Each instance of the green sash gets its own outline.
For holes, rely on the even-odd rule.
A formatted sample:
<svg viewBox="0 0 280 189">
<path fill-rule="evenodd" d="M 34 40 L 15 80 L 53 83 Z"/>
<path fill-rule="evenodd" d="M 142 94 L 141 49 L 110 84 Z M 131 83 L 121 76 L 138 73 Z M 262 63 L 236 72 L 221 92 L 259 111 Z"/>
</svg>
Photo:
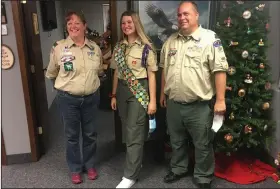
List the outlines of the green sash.
<svg viewBox="0 0 280 189">
<path fill-rule="evenodd" d="M 118 67 L 118 71 L 122 76 L 129 88 L 132 93 L 136 98 L 138 101 L 144 108 L 147 112 L 149 101 L 149 96 L 147 91 L 137 79 L 130 68 L 128 66 L 125 61 L 125 55 L 126 45 L 124 44 L 117 43 L 114 50 L 115 54 L 115 57 L 114 57 Z"/>
</svg>

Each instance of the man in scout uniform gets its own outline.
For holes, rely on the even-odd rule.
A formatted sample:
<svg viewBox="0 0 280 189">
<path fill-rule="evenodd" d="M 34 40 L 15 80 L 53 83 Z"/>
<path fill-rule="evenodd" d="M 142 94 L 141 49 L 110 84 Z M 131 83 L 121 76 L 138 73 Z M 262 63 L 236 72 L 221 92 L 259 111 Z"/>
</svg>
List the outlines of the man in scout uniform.
<svg viewBox="0 0 280 189">
<path fill-rule="evenodd" d="M 97 178 L 97 173 L 94 167 L 94 160 L 96 148 L 96 125 L 95 125 L 97 106 L 99 102 L 99 91 L 100 81 L 98 76 L 102 73 L 102 54 L 100 49 L 95 42 L 91 41 L 85 37 L 86 23 L 83 15 L 76 12 L 69 12 L 66 17 L 68 37 L 55 43 L 51 49 L 50 60 L 46 74 L 46 77 L 54 81 L 54 88 L 57 89 L 57 100 L 62 117 L 65 129 L 66 145 L 66 158 L 71 174 L 71 179 L 74 184 L 78 184 L 82 182 L 81 173 L 84 167 L 86 169 L 90 180 L 93 180 Z M 80 129 L 82 133 L 82 148 L 83 158 L 81 158 L 80 142 Z"/>
<path fill-rule="evenodd" d="M 195 159 L 194 180 L 198 183 L 200 188 L 210 188 L 210 183 L 214 173 L 214 154 L 212 142 L 213 140 L 213 134 L 211 129 L 213 118 L 213 113 L 209 106 L 209 102 L 216 93 L 216 101 L 214 107 L 214 113 L 219 114 L 223 114 L 226 109 L 225 100 L 226 78 L 226 73 L 228 66 L 224 51 L 220 40 L 214 32 L 210 30 L 204 29 L 198 25 L 199 15 L 197 5 L 193 2 L 182 2 L 179 6 L 177 15 L 180 31 L 172 35 L 165 43 L 162 48 L 160 65 L 163 69 L 161 95 L 161 105 L 167 107 L 167 123 L 172 149 L 172 158 L 170 164 L 170 171 L 164 178 L 164 182 L 171 183 L 187 175 L 188 167 L 187 148 L 185 141 L 188 131 L 192 138 L 195 148 Z"/>
</svg>

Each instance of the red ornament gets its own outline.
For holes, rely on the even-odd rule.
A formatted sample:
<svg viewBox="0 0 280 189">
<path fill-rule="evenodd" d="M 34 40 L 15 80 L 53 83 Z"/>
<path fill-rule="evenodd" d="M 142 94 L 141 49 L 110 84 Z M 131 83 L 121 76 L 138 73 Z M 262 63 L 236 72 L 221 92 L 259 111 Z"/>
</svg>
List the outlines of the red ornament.
<svg viewBox="0 0 280 189">
<path fill-rule="evenodd" d="M 244 132 L 245 134 L 252 133 L 252 127 L 251 127 L 248 125 L 246 125 L 244 129 Z"/>
<path fill-rule="evenodd" d="M 229 17 L 228 16 L 227 20 L 224 21 L 227 27 L 230 27 L 231 25 L 231 18 Z"/>
<path fill-rule="evenodd" d="M 229 133 L 225 135 L 224 138 L 225 139 L 227 143 L 231 143 L 233 140 L 233 136 Z"/>
<path fill-rule="evenodd" d="M 265 27 L 267 31 L 269 28 L 269 24 L 267 22 Z"/>
</svg>

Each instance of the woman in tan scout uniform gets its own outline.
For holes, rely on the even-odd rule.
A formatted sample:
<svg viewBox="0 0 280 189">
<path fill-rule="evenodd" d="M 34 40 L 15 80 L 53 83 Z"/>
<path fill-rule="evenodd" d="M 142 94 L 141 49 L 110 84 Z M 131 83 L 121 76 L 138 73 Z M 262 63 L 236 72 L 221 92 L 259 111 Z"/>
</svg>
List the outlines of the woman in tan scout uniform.
<svg viewBox="0 0 280 189">
<path fill-rule="evenodd" d="M 142 163 L 143 149 L 146 132 L 147 114 L 151 115 L 156 112 L 156 86 L 155 73 L 158 69 L 156 62 L 156 56 L 152 48 L 152 46 L 143 30 L 143 27 L 138 15 L 135 12 L 127 11 L 122 14 L 120 23 L 123 35 L 123 38 L 115 47 L 113 55 L 112 67 L 116 67 L 113 84 L 111 105 L 113 110 L 116 110 L 117 103 L 118 105 L 119 112 L 124 130 L 124 134 L 127 151 L 124 173 L 124 177 L 117 187 L 118 188 L 129 188 L 136 182 Z"/>
<path fill-rule="evenodd" d="M 57 99 L 60 111 L 62 116 L 65 129 L 65 134 L 67 143 L 66 148 L 66 157 L 69 168 L 71 172 L 72 183 L 77 184 L 82 182 L 80 173 L 82 172 L 84 166 L 87 171 L 89 179 L 93 180 L 97 178 L 97 174 L 94 168 L 94 157 L 96 149 L 96 126 L 94 123 L 96 114 L 97 106 L 99 102 L 99 90 L 100 83 L 98 75 L 102 70 L 102 54 L 100 49 L 95 42 L 89 40 L 85 37 L 86 23 L 84 16 L 76 12 L 69 12 L 66 17 L 67 29 L 69 36 L 64 40 L 60 40 L 53 45 L 50 56 L 50 60 L 47 71 L 46 77 L 54 81 L 54 86 L 57 90 Z M 81 126 L 83 141 L 82 146 L 83 158 L 81 160 L 79 139 Z"/>
</svg>

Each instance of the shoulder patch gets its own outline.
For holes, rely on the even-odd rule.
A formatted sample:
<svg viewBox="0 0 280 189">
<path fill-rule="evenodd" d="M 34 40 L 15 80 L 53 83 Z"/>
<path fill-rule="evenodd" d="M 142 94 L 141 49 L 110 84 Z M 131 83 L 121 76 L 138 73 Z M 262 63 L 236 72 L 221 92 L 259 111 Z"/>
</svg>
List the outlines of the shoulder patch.
<svg viewBox="0 0 280 189">
<path fill-rule="evenodd" d="M 58 44 L 56 41 L 53 45 L 54 49 Z"/>
<path fill-rule="evenodd" d="M 214 47 L 218 47 L 222 46 L 221 41 L 222 40 L 217 39 L 219 40 L 216 40 L 213 44 Z"/>
</svg>

